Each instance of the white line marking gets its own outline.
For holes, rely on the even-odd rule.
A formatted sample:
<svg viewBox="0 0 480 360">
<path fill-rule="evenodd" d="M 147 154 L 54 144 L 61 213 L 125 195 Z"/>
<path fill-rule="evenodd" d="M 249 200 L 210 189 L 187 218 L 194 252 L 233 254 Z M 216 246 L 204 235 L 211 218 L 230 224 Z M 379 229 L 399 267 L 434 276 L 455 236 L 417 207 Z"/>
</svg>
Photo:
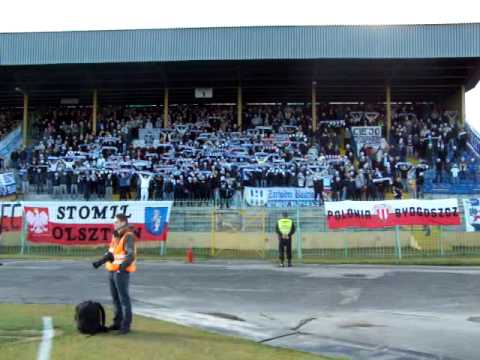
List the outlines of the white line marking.
<svg viewBox="0 0 480 360">
<path fill-rule="evenodd" d="M 43 332 L 42 341 L 38 353 L 37 360 L 50 360 L 50 354 L 52 346 L 52 340 L 54 336 L 54 332 L 53 325 L 51 317 L 43 317 Z"/>
</svg>

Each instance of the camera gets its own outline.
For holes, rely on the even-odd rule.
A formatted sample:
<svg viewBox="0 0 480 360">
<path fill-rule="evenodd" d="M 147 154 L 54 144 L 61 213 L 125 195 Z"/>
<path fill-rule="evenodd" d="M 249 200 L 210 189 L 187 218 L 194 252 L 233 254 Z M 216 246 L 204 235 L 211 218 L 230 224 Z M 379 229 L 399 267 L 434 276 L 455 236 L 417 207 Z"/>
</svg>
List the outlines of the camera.
<svg viewBox="0 0 480 360">
<path fill-rule="evenodd" d="M 98 268 L 107 262 L 112 262 L 114 261 L 114 257 L 112 253 L 110 252 L 106 252 L 102 258 L 92 263 L 92 266 L 96 269 Z"/>
</svg>

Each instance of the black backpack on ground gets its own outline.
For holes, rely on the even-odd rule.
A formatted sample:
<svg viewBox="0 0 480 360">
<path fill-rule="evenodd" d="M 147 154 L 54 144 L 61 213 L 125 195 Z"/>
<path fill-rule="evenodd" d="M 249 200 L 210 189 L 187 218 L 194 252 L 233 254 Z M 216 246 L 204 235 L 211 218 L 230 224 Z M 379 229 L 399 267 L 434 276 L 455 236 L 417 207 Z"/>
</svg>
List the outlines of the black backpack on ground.
<svg viewBox="0 0 480 360">
<path fill-rule="evenodd" d="M 86 334 L 92 335 L 103 332 L 107 332 L 109 330 L 105 326 L 105 311 L 103 307 L 100 303 L 91 301 L 86 301 L 77 305 L 75 309 L 75 320 L 77 328 L 81 333 Z"/>
</svg>

